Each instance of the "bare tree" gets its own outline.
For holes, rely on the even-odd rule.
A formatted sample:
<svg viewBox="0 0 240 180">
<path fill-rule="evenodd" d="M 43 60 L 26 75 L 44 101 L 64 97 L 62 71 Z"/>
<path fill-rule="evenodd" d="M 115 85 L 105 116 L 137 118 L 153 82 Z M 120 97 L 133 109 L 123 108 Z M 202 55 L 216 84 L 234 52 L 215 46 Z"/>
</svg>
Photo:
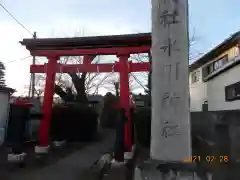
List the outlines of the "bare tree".
<svg viewBox="0 0 240 180">
<path fill-rule="evenodd" d="M 55 93 L 60 96 L 62 100 L 69 101 L 77 101 L 82 103 L 86 103 L 87 101 L 87 94 L 97 94 L 99 89 L 100 88 L 108 85 L 110 81 L 110 79 L 114 79 L 114 73 L 102 73 L 102 74 L 98 72 L 94 73 L 81 72 L 71 73 L 61 73 L 61 72 L 56 74 L 55 87 Z M 38 97 L 43 95 L 46 76 L 45 74 L 37 74 L 36 76 L 35 87 L 35 93 Z M 83 57 L 75 56 L 76 57 L 69 56 L 71 57 L 63 57 L 60 59 L 60 63 L 63 64 L 82 64 L 83 62 Z M 99 63 L 100 59 L 99 55 L 96 57 L 92 57 L 92 64 Z"/>
<path fill-rule="evenodd" d="M 195 50 L 195 46 L 199 43 L 199 39 L 196 35 L 195 31 L 193 28 L 193 32 L 189 40 L 189 46 L 190 50 L 189 55 L 189 61 L 190 63 L 196 60 L 201 56 L 203 55 L 203 53 L 198 51 L 199 50 Z"/>
<path fill-rule="evenodd" d="M 77 101 L 83 102 L 87 102 L 86 94 L 90 93 L 97 94 L 100 87 L 103 87 L 111 92 L 116 92 L 116 83 L 119 83 L 119 75 L 116 75 L 116 73 L 105 73 L 100 75 L 99 73 L 89 73 L 86 72 L 82 73 L 68 73 L 68 76 L 62 74 L 58 74 L 55 91 L 63 99 L 68 95 L 70 98 L 75 92 L 76 94 Z M 130 91 L 133 91 L 138 88 L 143 88 L 145 92 L 150 93 L 151 85 L 150 79 L 151 75 L 151 70 L 150 72 L 130 73 L 129 81 Z M 150 54 L 135 54 L 131 55 L 129 59 L 134 62 L 151 62 Z M 72 63 L 70 64 L 78 63 L 76 64 L 82 63 L 83 60 L 82 57 L 66 57 L 61 60 L 61 64 L 65 64 Z M 196 37 L 194 33 L 190 39 L 190 49 L 197 44 Z M 191 60 L 197 57 L 202 53 L 197 53 L 190 50 L 189 59 Z M 92 58 L 92 63 L 99 63 L 100 59 L 100 55 Z M 64 93 L 64 90 L 69 92 Z M 69 99 L 72 100 L 72 98 Z"/>
<path fill-rule="evenodd" d="M 94 73 L 90 73 L 84 72 L 82 73 L 79 72 L 75 73 L 68 73 L 68 77 L 61 75 L 57 78 L 59 80 L 58 81 L 55 87 L 55 93 L 59 95 L 62 99 L 67 100 L 66 97 L 70 98 L 69 100 L 73 100 L 70 96 L 72 97 L 73 94 L 77 95 L 75 96 L 75 100 L 79 102 L 86 103 L 87 99 L 86 95 L 90 93 L 98 93 L 98 90 L 100 87 L 105 85 L 105 80 L 110 77 L 111 77 L 112 73 L 105 73 L 101 74 L 98 72 Z M 84 58 L 80 57 L 69 57 L 64 59 L 66 60 L 60 63 L 65 64 L 63 63 L 67 64 L 68 62 L 72 64 L 81 64 Z M 96 57 L 92 57 L 92 64 L 99 63 L 100 59 L 100 55 Z M 68 93 L 64 93 L 64 89 L 65 89 L 65 91 L 67 86 Z"/>
<path fill-rule="evenodd" d="M 115 73 L 103 73 L 101 74 L 97 72 L 95 73 L 80 72 L 74 73 L 60 73 L 62 72 L 56 74 L 55 89 L 55 93 L 59 95 L 63 100 L 68 101 L 72 101 L 74 100 L 79 102 L 86 103 L 87 101 L 87 94 L 98 94 L 100 88 L 104 88 L 111 92 L 115 92 L 117 95 L 116 88 L 116 83 L 119 84 L 119 76 Z M 142 88 L 148 93 L 150 93 L 151 85 L 150 79 L 151 75 L 151 70 L 149 74 L 149 72 L 134 73 L 130 73 L 129 80 L 130 91 L 134 91 L 135 89 Z M 63 57 L 59 60 L 61 64 L 83 64 L 83 58 L 78 56 L 70 57 Z M 41 75 L 37 81 L 36 79 L 36 85 L 35 94 L 38 96 L 42 96 L 44 89 L 45 75 Z M 151 62 L 151 57 L 149 57 L 149 54 L 133 54 L 129 59 L 134 62 Z M 194 47 L 197 42 L 196 37 L 194 32 L 190 39 L 190 50 Z M 189 55 L 190 60 L 194 59 L 202 54 L 200 53 L 191 51 Z M 100 56 L 94 57 L 93 55 L 91 64 L 98 63 L 100 60 Z M 84 37 L 84 34 L 80 35 Z"/>
<path fill-rule="evenodd" d="M 143 88 L 146 93 L 150 93 L 151 87 L 151 67 L 149 72 L 143 72 L 140 74 L 135 75 L 135 77 L 133 76 L 136 82 Z M 189 61 L 191 62 L 195 60 L 200 57 L 203 53 L 202 53 L 198 51 L 194 50 L 194 48 L 198 42 L 198 40 L 195 34 L 195 33 L 194 29 L 191 38 L 190 36 L 189 43 L 190 48 L 189 57 Z M 151 62 L 151 55 L 146 53 L 144 54 L 135 54 L 131 55 L 130 60 L 137 62 Z M 147 80 L 147 84 L 146 82 Z"/>
<path fill-rule="evenodd" d="M 61 73 L 61 72 L 56 74 L 55 89 L 54 88 L 55 94 L 56 94 L 60 96 L 62 100 L 69 101 L 77 101 L 82 103 L 86 103 L 87 101 L 87 94 L 92 93 L 98 93 L 98 89 L 106 84 L 105 80 L 111 76 L 112 76 L 112 73 L 106 73 L 100 74 L 99 72 L 93 73 L 82 72 L 72 73 Z M 82 64 L 83 62 L 83 57 L 79 56 L 71 56 L 69 57 L 63 57 L 60 59 L 60 63 L 63 64 Z M 44 87 L 46 76 L 44 73 L 42 76 L 41 74 L 41 81 L 36 81 L 36 86 L 35 93 L 38 95 L 42 95 L 43 91 L 44 91 Z M 97 63 L 100 61 L 100 56 L 92 56 L 92 60 L 91 62 L 92 64 Z M 76 32 L 75 31 L 74 36 L 84 36 L 84 29 L 81 29 L 81 32 Z M 51 36 L 55 36 L 54 30 Z"/>
<path fill-rule="evenodd" d="M 5 86 L 5 73 L 4 70 L 5 72 L 5 67 L 3 63 L 0 61 L 0 87 Z"/>
<path fill-rule="evenodd" d="M 36 76 L 35 74 L 35 86 L 34 93 L 35 93 L 37 97 L 41 97 L 43 95 L 44 91 L 43 85 L 45 81 L 45 76 L 41 74 L 37 74 Z"/>
<path fill-rule="evenodd" d="M 102 82 L 102 86 L 101 87 L 109 91 L 109 92 L 116 93 L 117 96 L 116 89 L 116 83 L 119 83 L 119 74 L 117 73 L 111 73 L 111 76 L 105 76 L 105 78 L 103 78 L 101 84 Z M 98 90 L 101 88 L 97 88 L 95 92 L 96 93 L 98 93 Z"/>
</svg>

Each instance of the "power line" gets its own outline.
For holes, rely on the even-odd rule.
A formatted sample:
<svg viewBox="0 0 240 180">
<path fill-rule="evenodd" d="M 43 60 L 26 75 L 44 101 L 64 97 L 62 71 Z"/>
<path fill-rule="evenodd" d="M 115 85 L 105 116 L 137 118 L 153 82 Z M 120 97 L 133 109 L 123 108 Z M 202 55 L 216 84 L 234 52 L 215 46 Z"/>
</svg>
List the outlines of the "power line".
<svg viewBox="0 0 240 180">
<path fill-rule="evenodd" d="M 0 5 L 12 18 L 23 28 L 29 33 L 33 36 L 35 34 L 31 33 L 31 31 L 30 31 L 21 23 L 7 10 L 0 2 Z"/>
<path fill-rule="evenodd" d="M 21 61 L 26 59 L 30 57 L 31 57 L 33 56 L 28 56 L 23 58 L 10 61 L 3 63 L 6 64 L 11 63 L 17 61 Z"/>
</svg>

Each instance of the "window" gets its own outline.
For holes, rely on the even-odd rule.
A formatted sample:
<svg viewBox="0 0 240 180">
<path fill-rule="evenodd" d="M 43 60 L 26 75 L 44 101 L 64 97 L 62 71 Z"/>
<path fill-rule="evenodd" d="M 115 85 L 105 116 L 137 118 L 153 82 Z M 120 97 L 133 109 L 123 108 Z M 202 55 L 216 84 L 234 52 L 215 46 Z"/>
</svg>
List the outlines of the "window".
<svg viewBox="0 0 240 180">
<path fill-rule="evenodd" d="M 191 78 L 191 82 L 194 83 L 199 81 L 200 79 L 200 71 L 198 70 L 193 72 L 192 71 Z"/>
<path fill-rule="evenodd" d="M 225 99 L 227 102 L 230 101 L 240 100 L 240 82 L 236 82 L 238 83 L 235 83 L 225 87 Z"/>
<path fill-rule="evenodd" d="M 228 55 L 226 55 L 222 57 L 212 63 L 211 63 L 203 68 L 203 77 L 206 77 L 211 74 L 215 71 L 216 71 L 221 68 L 225 66 L 224 65 L 228 63 Z"/>
<path fill-rule="evenodd" d="M 205 77 L 212 73 L 213 73 L 214 70 L 213 63 L 212 63 L 208 65 L 203 68 L 203 76 Z"/>
<path fill-rule="evenodd" d="M 227 65 L 228 60 L 228 56 L 226 55 L 222 57 L 214 62 L 214 71 L 219 69 L 222 68 L 226 63 Z"/>
</svg>

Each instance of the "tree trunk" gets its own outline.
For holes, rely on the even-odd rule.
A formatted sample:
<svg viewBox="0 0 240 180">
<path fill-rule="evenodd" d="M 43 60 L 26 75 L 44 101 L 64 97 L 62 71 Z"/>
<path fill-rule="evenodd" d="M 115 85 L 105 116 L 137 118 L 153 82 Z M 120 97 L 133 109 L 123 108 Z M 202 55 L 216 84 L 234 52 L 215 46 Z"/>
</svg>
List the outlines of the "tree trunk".
<svg viewBox="0 0 240 180">
<path fill-rule="evenodd" d="M 69 74 L 71 78 L 75 88 L 77 92 L 76 99 L 77 102 L 80 102 L 86 104 L 88 102 L 85 90 L 85 84 L 86 72 L 84 72 L 83 74 L 82 72 L 81 78 L 74 73 L 69 73 Z"/>
<path fill-rule="evenodd" d="M 68 92 L 65 92 L 60 86 L 56 85 L 55 86 L 54 92 L 60 97 L 60 98 L 66 102 L 74 101 L 74 96 L 68 89 Z"/>
<path fill-rule="evenodd" d="M 55 93 L 59 95 L 64 101 L 76 101 L 85 104 L 89 103 L 88 102 L 87 96 L 85 90 L 85 84 L 86 76 L 87 72 L 83 72 L 80 77 L 75 73 L 68 73 L 72 80 L 72 82 L 77 92 L 76 98 L 74 98 L 74 96 L 70 88 L 68 88 L 68 93 L 67 93 L 59 86 L 55 85 Z M 91 56 L 91 60 L 92 60 L 97 56 Z"/>
<path fill-rule="evenodd" d="M 118 96 L 119 98 L 120 93 L 119 95 L 119 82 L 115 82 L 114 85 L 117 98 Z"/>
</svg>

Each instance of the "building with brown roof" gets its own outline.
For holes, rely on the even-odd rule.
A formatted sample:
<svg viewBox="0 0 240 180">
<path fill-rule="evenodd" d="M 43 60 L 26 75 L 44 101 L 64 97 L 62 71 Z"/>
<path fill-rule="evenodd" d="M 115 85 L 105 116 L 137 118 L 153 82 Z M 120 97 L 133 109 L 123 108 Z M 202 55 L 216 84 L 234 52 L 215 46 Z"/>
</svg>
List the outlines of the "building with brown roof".
<svg viewBox="0 0 240 180">
<path fill-rule="evenodd" d="M 190 65 L 190 73 L 189 82 L 190 86 L 191 106 L 191 111 L 202 111 L 202 104 L 208 104 L 208 110 L 212 111 L 221 110 L 229 110 L 240 109 L 240 57 L 239 50 L 240 36 L 240 32 L 236 32 L 231 36 L 202 57 L 198 60 Z"/>
</svg>

